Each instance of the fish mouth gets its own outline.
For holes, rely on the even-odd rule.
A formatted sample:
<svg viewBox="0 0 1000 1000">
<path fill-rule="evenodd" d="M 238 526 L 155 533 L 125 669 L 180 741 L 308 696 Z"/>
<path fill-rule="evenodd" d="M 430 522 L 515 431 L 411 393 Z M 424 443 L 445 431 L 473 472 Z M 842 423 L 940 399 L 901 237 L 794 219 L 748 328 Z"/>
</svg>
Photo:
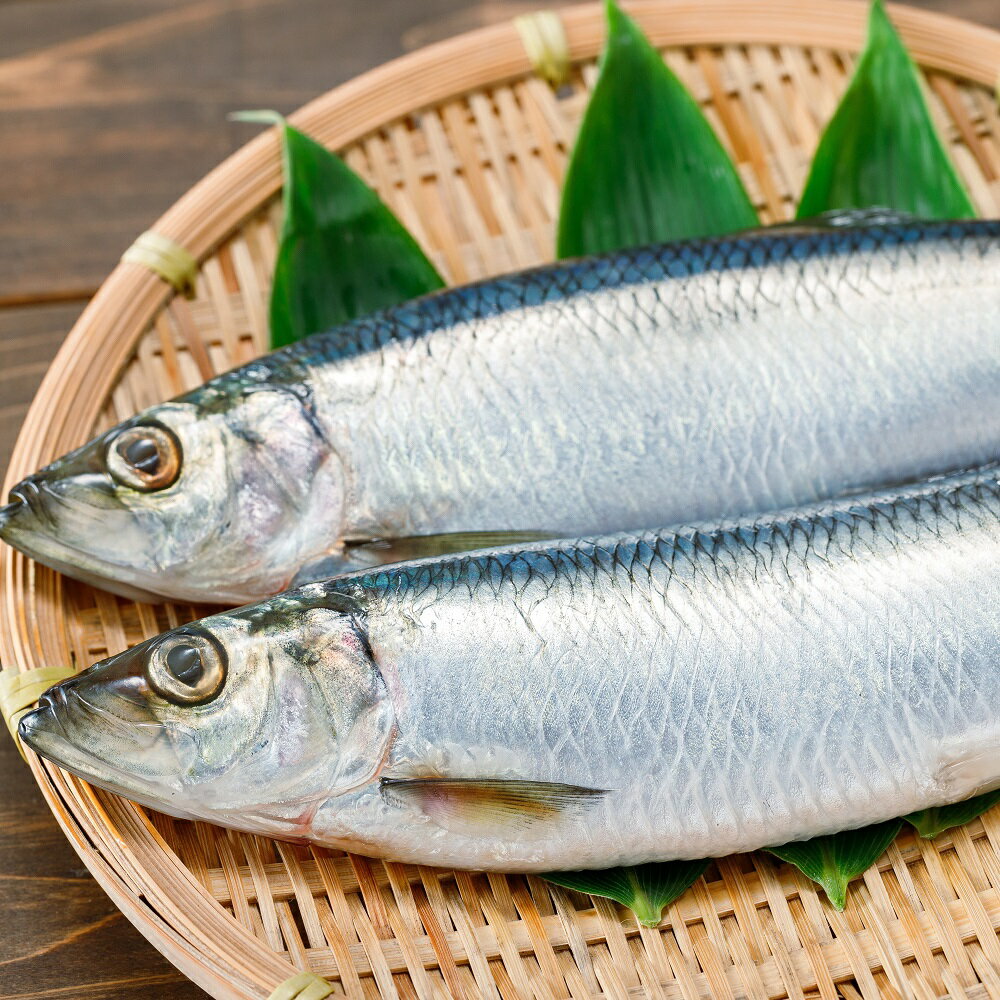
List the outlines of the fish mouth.
<svg viewBox="0 0 1000 1000">
<path fill-rule="evenodd" d="M 3 537 L 3 529 L 7 524 L 12 523 L 29 513 L 38 523 L 52 525 L 52 518 L 43 501 L 41 488 L 38 483 L 29 478 L 22 481 L 11 489 L 6 507 L 0 508 L 0 537 Z"/>
<path fill-rule="evenodd" d="M 84 747 L 87 726 L 93 724 L 117 730 L 121 733 L 143 728 L 141 723 L 128 721 L 91 704 L 74 689 L 78 677 L 49 688 L 41 697 L 37 708 L 24 715 L 18 724 L 18 735 L 22 743 L 40 756 L 88 782 L 135 801 L 165 811 L 163 797 L 150 792 L 142 779 L 116 766 L 107 759 L 89 751 Z"/>
<path fill-rule="evenodd" d="M 180 803 L 177 767 L 156 779 L 145 779 L 109 761 L 111 754 L 99 755 L 83 747 L 88 726 L 98 726 L 136 737 L 136 730 L 158 728 L 151 720 L 123 718 L 92 703 L 75 688 L 84 676 L 78 675 L 47 690 L 41 697 L 37 708 L 24 715 L 17 726 L 20 741 L 39 756 L 89 783 L 146 807 L 184 820 L 199 820 L 208 818 L 203 810 L 185 808 Z M 169 754 L 168 740 L 154 734 L 147 742 L 147 749 L 160 747 Z M 125 760 L 134 759 L 126 750 L 120 757 Z"/>
<path fill-rule="evenodd" d="M 43 559 L 42 551 L 51 547 L 70 551 L 66 543 L 58 540 L 59 531 L 55 516 L 45 498 L 42 485 L 29 477 L 10 489 L 7 505 L 0 507 L 0 539 L 33 558 Z"/>
<path fill-rule="evenodd" d="M 8 503 L 0 508 L 0 539 L 30 558 L 74 579 L 129 599 L 146 603 L 154 603 L 162 599 L 157 593 L 112 575 L 116 572 L 129 573 L 129 567 L 118 567 L 110 563 L 103 563 L 88 552 L 75 547 L 59 536 L 54 516 L 45 501 L 42 488 L 30 479 L 26 479 L 11 489 Z"/>
<path fill-rule="evenodd" d="M 7 505 L 0 507 L 0 538 L 13 545 L 12 539 L 19 535 L 19 529 L 23 530 L 29 521 L 36 522 L 42 521 L 44 517 L 41 512 L 41 502 L 36 488 L 26 491 L 22 489 L 24 484 L 20 484 L 11 490 Z"/>
<path fill-rule="evenodd" d="M 135 791 L 127 787 L 96 760 L 80 749 L 69 736 L 58 712 L 51 701 L 22 716 L 18 726 L 18 736 L 22 743 L 43 758 L 87 781 L 127 797 L 132 797 Z"/>
<path fill-rule="evenodd" d="M 10 525 L 18 519 L 25 506 L 24 502 L 19 498 L 14 498 L 9 503 L 4 506 L 0 507 L 0 538 L 8 542 L 10 535 Z"/>
</svg>

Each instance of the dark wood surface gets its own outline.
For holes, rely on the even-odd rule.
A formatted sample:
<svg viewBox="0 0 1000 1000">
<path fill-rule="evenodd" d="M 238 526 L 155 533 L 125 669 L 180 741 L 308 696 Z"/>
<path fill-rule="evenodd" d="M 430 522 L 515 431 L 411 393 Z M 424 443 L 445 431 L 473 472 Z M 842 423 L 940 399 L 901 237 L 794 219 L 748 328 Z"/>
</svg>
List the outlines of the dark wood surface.
<svg viewBox="0 0 1000 1000">
<path fill-rule="evenodd" d="M 266 107 L 289 111 L 330 87 L 406 50 L 544 5 L 517 0 L 203 0 L 0 0 L 0 469 L 5 468 L 24 411 L 56 349 L 88 299 L 129 243 L 201 176 L 252 135 L 251 128 L 225 120 L 231 110 Z M 11 742 L 0 732 L 0 999 L 108 1000 L 139 995 L 169 1000 L 189 1000 L 204 996 L 140 937 L 103 894 L 63 837 Z M 1000 0 L 917 0 L 917 4 L 1000 27 Z"/>
</svg>

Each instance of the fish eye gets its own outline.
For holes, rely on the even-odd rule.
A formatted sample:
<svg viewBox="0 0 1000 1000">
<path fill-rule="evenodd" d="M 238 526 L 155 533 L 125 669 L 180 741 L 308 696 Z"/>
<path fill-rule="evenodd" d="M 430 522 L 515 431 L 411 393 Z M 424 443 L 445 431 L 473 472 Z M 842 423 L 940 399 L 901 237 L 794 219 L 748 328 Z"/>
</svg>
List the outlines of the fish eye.
<svg viewBox="0 0 1000 1000">
<path fill-rule="evenodd" d="M 167 635 L 156 644 L 149 655 L 147 666 L 147 678 L 152 688 L 162 697 L 175 704 L 190 705 L 203 703 L 215 697 L 223 686 L 226 674 L 225 654 L 215 641 L 205 634 L 191 632 Z"/>
<path fill-rule="evenodd" d="M 174 434 L 162 427 L 150 424 L 125 428 L 110 441 L 106 457 L 106 465 L 113 478 L 122 485 L 137 490 L 146 492 L 164 489 L 173 484 L 179 475 L 181 464 L 181 447 Z"/>
</svg>

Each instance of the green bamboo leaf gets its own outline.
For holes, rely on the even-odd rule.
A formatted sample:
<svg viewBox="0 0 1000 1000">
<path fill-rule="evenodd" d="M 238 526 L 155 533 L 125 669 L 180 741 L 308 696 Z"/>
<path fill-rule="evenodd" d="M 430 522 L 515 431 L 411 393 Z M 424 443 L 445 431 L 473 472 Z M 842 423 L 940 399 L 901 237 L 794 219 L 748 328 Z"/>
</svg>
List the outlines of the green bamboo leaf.
<svg viewBox="0 0 1000 1000">
<path fill-rule="evenodd" d="M 971 821 L 1000 801 L 1000 788 L 952 805 L 923 810 L 908 815 L 903 818 L 914 827 L 922 838 L 932 838 L 944 831 Z"/>
<path fill-rule="evenodd" d="M 698 105 L 630 17 L 611 0 L 607 4 L 608 37 L 596 86 L 591 96 L 567 170 L 563 188 L 557 238 L 557 255 L 562 258 L 602 252 L 654 242 L 721 234 L 758 225 L 757 216 L 732 163 Z"/>
<path fill-rule="evenodd" d="M 819 143 L 796 215 L 803 219 L 831 209 L 862 208 L 875 205 L 911 213 L 924 218 L 955 218 L 975 216 L 975 210 L 938 136 L 922 93 L 918 72 L 885 11 L 882 0 L 873 0 L 870 11 L 867 42 L 846 92 Z"/>
<path fill-rule="evenodd" d="M 767 849 L 769 853 L 794 865 L 809 878 L 821 886 L 836 909 L 844 910 L 848 883 L 865 872 L 882 854 L 901 829 L 902 819 L 897 819 L 864 828 L 815 838 L 805 842 L 793 843 Z"/>
<path fill-rule="evenodd" d="M 283 194 L 285 212 L 270 304 L 271 347 L 279 347 L 352 319 L 441 288 L 444 282 L 411 235 L 374 192 L 337 156 L 287 123 L 275 112 L 255 111 L 232 116 L 240 120 L 275 124 L 281 129 L 285 180 Z"/>
<path fill-rule="evenodd" d="M 664 909 L 696 881 L 704 873 L 709 863 L 708 859 L 648 864 L 597 871 L 572 871 L 548 873 L 541 877 L 555 884 L 593 895 L 611 898 L 632 909 L 641 924 L 652 927 L 659 923 Z"/>
</svg>

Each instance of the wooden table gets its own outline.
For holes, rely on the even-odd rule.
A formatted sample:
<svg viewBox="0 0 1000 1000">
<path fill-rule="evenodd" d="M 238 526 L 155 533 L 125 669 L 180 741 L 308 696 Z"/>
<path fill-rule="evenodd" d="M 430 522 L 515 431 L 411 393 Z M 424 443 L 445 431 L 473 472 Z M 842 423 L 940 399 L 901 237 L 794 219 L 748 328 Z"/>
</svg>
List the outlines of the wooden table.
<svg viewBox="0 0 1000 1000">
<path fill-rule="evenodd" d="M 214 0 L 0 0 L 0 469 L 5 467 L 26 407 L 59 344 L 90 297 L 129 243 L 200 177 L 253 134 L 253 128 L 225 120 L 229 110 L 266 107 L 288 112 L 326 89 L 410 48 L 545 5 L 513 0 Z M 61 834 L 10 740 L 0 733 L 0 1000 L 54 998 L 96 1000 L 142 995 L 167 1000 L 188 1000 L 204 995 L 161 958 L 122 917 L 91 878 Z M 999 0 L 917 0 L 918 4 L 1000 27 Z"/>
</svg>

